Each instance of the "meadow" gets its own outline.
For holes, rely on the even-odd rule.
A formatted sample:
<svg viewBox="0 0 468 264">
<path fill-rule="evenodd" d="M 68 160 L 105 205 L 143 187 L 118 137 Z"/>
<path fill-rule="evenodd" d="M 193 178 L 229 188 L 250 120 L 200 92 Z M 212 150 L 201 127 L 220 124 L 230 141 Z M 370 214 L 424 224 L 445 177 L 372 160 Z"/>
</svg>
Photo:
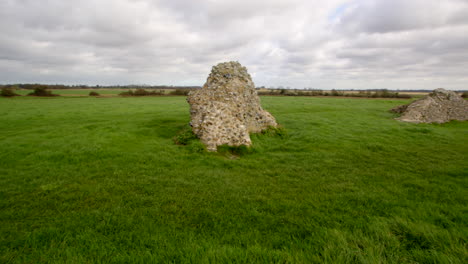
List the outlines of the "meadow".
<svg viewBox="0 0 468 264">
<path fill-rule="evenodd" d="M 261 97 L 263 107 L 272 113 L 284 129 L 283 134 L 269 133 L 252 135 L 253 147 L 241 154 L 205 152 L 197 139 L 186 145 L 175 145 L 174 136 L 187 129 L 189 110 L 184 97 L 143 97 L 121 98 L 70 97 L 36 98 L 30 97 L 0 98 L 0 263 L 467 263 L 468 205 L 468 122 L 452 122 L 445 124 L 411 124 L 398 122 L 388 110 L 409 100 L 378 100 L 343 98 L 284 97 Z"/>
</svg>

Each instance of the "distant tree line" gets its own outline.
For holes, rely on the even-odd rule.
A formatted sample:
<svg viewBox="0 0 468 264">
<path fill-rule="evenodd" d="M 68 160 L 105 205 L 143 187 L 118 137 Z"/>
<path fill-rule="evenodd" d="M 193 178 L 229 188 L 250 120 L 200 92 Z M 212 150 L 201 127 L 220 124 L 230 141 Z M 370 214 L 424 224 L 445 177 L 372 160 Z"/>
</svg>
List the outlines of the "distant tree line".
<svg viewBox="0 0 468 264">
<path fill-rule="evenodd" d="M 120 86 L 117 88 L 124 89 L 129 89 L 118 94 L 121 96 L 168 96 L 166 95 L 172 96 L 176 95 L 185 96 L 191 91 L 195 89 L 199 89 L 201 87 L 193 86 L 154 86 L 151 88 L 145 87 L 148 89 L 138 88 L 134 88 L 135 86 Z M 0 96 L 4 97 L 8 97 L 21 96 L 15 92 L 18 89 L 25 89 L 33 91 L 27 94 L 29 96 L 48 96 L 46 97 L 54 96 L 58 96 L 58 94 L 54 94 L 51 90 L 64 89 L 69 89 L 76 88 L 76 86 L 54 85 L 32 84 L 17 84 L 13 85 L 0 85 Z M 89 92 L 89 96 L 100 96 L 99 92 L 97 92 L 95 87 L 89 87 L 86 89 L 93 89 Z M 114 89 L 117 87 L 99 87 L 105 89 Z M 160 89 L 155 89 L 157 87 Z M 169 90 L 169 92 L 165 91 Z"/>
<path fill-rule="evenodd" d="M 42 85 L 35 85 L 33 91 L 27 94 L 29 96 L 38 96 L 45 97 L 58 96 L 60 95 L 54 94 L 49 90 L 48 90 L 46 86 Z M 1 86 L 0 89 L 0 96 L 7 97 L 8 97 L 21 96 L 14 91 L 17 89 L 11 86 Z"/>
<path fill-rule="evenodd" d="M 87 85 L 74 85 L 52 84 L 5 84 L 0 86 L 0 90 L 1 88 L 24 89 L 33 90 L 39 87 L 42 88 L 54 90 L 52 89 L 113 89 L 133 89 L 131 90 L 138 89 L 193 89 L 202 88 L 199 86 L 183 86 L 161 85 L 153 85 L 155 86 L 147 85 L 110 85 L 106 86 L 98 85 L 93 86 Z"/>
<path fill-rule="evenodd" d="M 135 90 L 129 90 L 118 94 L 121 96 L 155 96 L 174 95 L 187 96 L 190 91 L 194 90 L 194 88 L 174 89 L 169 92 L 170 93 L 165 93 L 165 89 L 153 90 L 148 90 L 140 88 L 139 88 Z"/>
<path fill-rule="evenodd" d="M 0 85 L 0 96 L 7 97 L 21 96 L 14 91 L 21 89 L 32 90 L 32 92 L 27 94 L 30 96 L 59 96 L 50 90 L 69 89 L 94 89 L 89 94 L 89 96 L 99 96 L 100 94 L 95 89 L 128 89 L 118 94 L 122 96 L 153 96 L 176 95 L 182 95 L 186 96 L 192 90 L 202 88 L 199 86 L 179 86 L 159 85 L 155 86 L 139 85 L 128 85 L 106 86 L 102 86 L 98 85 L 94 86 L 82 85 L 72 85 L 50 84 L 6 84 L 4 85 Z M 171 91 L 166 94 L 165 90 Z"/>
<path fill-rule="evenodd" d="M 353 92 L 363 92 L 370 91 L 374 92 L 381 91 L 400 92 L 417 93 L 429 93 L 433 91 L 433 89 L 393 89 L 381 88 L 379 89 L 346 89 L 338 90 L 336 91 Z M 272 87 L 260 86 L 261 87 L 256 87 L 257 90 L 278 90 L 276 91 L 283 90 L 289 90 L 310 91 L 323 91 L 323 89 L 312 88 L 308 87 L 302 88 L 293 88 L 280 86 L 276 87 Z M 455 90 L 455 92 L 461 93 L 468 92 L 468 90 L 462 89 L 460 90 Z"/>
<path fill-rule="evenodd" d="M 105 86 L 97 85 L 93 86 L 85 85 L 42 84 L 0 84 L 0 96 L 7 97 L 19 96 L 15 91 L 19 89 L 33 90 L 27 95 L 34 96 L 58 96 L 49 90 L 68 89 L 118 89 L 127 90 L 120 93 L 121 96 L 150 96 L 179 95 L 186 96 L 191 90 L 200 89 L 200 86 L 183 86 L 161 85 L 149 86 L 151 85 L 119 85 Z M 412 96 L 408 94 L 403 94 L 399 92 L 432 92 L 429 90 L 393 90 L 383 89 L 361 90 L 335 90 L 327 91 L 319 89 L 304 88 L 304 89 L 277 88 L 265 88 L 265 86 L 256 87 L 258 95 L 293 96 L 336 96 L 353 97 L 376 98 L 411 98 Z M 462 90 L 457 92 L 459 92 L 463 98 L 468 98 L 468 90 Z M 93 96 L 98 96 L 99 92 L 93 91 L 88 95 Z M 165 90 L 172 90 L 166 94 Z"/>
<path fill-rule="evenodd" d="M 327 91 L 316 89 L 310 90 L 288 89 L 264 89 L 256 91 L 260 95 L 268 95 L 291 96 L 335 96 L 352 97 L 375 98 L 411 98 L 411 95 L 405 94 L 401 94 L 397 92 L 390 91 L 386 89 L 371 90 L 351 91 L 345 91 L 332 89 L 331 91 Z"/>
</svg>

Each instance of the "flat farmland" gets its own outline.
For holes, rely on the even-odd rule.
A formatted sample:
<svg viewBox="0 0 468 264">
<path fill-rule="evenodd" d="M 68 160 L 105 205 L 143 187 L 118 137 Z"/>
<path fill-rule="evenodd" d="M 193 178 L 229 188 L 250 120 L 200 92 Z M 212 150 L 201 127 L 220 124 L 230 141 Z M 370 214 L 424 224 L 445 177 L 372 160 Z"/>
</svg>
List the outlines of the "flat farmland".
<svg viewBox="0 0 468 264">
<path fill-rule="evenodd" d="M 238 155 L 227 153 L 207 153 L 196 139 L 186 145 L 176 145 L 173 139 L 189 123 L 189 108 L 184 97 L 63 97 L 47 98 L 26 97 L 0 98 L 0 263 L 467 263 L 468 208 L 468 122 L 452 122 L 445 124 L 411 124 L 398 122 L 388 110 L 410 100 L 386 100 L 304 97 L 261 97 L 263 107 L 276 117 L 286 133 L 252 135 L 253 148 Z"/>
</svg>

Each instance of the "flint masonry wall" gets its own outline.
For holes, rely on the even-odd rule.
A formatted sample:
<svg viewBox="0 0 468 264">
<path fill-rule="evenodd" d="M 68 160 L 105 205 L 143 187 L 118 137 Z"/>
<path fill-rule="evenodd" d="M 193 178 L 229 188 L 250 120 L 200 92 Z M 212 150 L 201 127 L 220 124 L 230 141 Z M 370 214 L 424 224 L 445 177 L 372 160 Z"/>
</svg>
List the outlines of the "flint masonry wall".
<svg viewBox="0 0 468 264">
<path fill-rule="evenodd" d="M 216 151 L 218 146 L 225 144 L 232 146 L 251 145 L 249 133 L 256 133 L 268 128 L 277 126 L 275 118 L 261 107 L 260 100 L 255 90 L 255 86 L 246 68 L 237 62 L 225 62 L 214 66 L 207 80 L 202 89 L 190 92 L 187 100 L 190 105 L 191 122 L 190 123 L 193 131 L 207 147 L 208 151 Z"/>
</svg>

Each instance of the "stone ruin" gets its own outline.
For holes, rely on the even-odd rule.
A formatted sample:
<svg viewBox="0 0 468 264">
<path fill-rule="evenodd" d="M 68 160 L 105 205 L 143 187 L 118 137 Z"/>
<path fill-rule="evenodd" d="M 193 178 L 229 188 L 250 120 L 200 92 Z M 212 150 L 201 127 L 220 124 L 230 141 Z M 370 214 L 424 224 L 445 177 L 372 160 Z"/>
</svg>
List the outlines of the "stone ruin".
<svg viewBox="0 0 468 264">
<path fill-rule="evenodd" d="M 461 121 L 468 120 L 468 102 L 455 92 L 446 90 L 441 88 L 438 88 L 425 97 L 406 105 L 397 106 L 390 111 L 401 114 L 401 116 L 395 119 L 406 122 L 421 123 L 444 123 L 453 120 L 457 120 Z"/>
<path fill-rule="evenodd" d="M 191 122 L 190 123 L 193 131 L 207 147 L 207 151 L 217 151 L 217 146 L 226 144 L 232 146 L 251 145 L 251 141 L 249 133 L 257 133 L 270 127 L 277 127 L 277 123 L 274 117 L 268 112 L 262 109 L 259 98 L 255 90 L 255 86 L 246 68 L 237 62 L 225 62 L 214 66 L 202 89 L 196 90 L 189 93 L 187 100 L 190 105 Z"/>
</svg>

